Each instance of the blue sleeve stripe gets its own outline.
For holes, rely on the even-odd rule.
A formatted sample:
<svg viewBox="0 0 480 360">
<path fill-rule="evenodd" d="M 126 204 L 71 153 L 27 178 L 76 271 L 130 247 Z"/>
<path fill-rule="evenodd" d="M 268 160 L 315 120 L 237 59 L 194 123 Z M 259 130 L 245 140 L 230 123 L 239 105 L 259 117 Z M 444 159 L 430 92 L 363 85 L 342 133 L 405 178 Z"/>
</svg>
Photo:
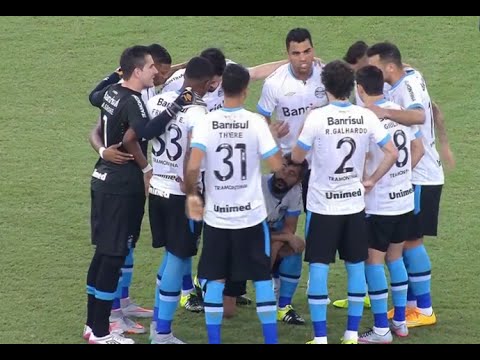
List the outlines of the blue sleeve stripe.
<svg viewBox="0 0 480 360">
<path fill-rule="evenodd" d="M 286 216 L 289 217 L 299 217 L 301 215 L 301 211 L 299 210 L 295 211 L 291 211 L 287 210 L 286 212 Z"/>
<path fill-rule="evenodd" d="M 415 134 L 415 138 L 417 139 L 421 137 L 422 137 L 422 135 L 421 130 L 417 131 Z"/>
<path fill-rule="evenodd" d="M 274 148 L 267 152 L 262 155 L 262 159 L 264 160 L 276 154 L 279 150 L 279 149 L 276 145 Z"/>
<path fill-rule="evenodd" d="M 299 140 L 297 141 L 297 145 L 301 148 L 306 151 L 309 151 L 311 148 L 312 147 L 304 143 Z"/>
<path fill-rule="evenodd" d="M 268 110 L 263 109 L 258 103 L 257 105 L 257 111 L 261 114 L 268 117 L 271 117 L 272 113 L 267 111 Z"/>
<path fill-rule="evenodd" d="M 379 142 L 377 143 L 380 147 L 384 147 L 386 143 L 388 143 L 391 139 L 391 135 L 389 134 L 388 133 L 386 137 Z"/>
<path fill-rule="evenodd" d="M 206 152 L 206 146 L 202 144 L 198 143 L 192 143 L 191 146 L 191 148 L 197 148 L 204 152 Z"/>
<path fill-rule="evenodd" d="M 413 103 L 415 104 L 410 104 L 412 105 L 408 106 L 407 110 L 418 109 L 424 109 L 423 105 L 418 103 Z"/>
</svg>

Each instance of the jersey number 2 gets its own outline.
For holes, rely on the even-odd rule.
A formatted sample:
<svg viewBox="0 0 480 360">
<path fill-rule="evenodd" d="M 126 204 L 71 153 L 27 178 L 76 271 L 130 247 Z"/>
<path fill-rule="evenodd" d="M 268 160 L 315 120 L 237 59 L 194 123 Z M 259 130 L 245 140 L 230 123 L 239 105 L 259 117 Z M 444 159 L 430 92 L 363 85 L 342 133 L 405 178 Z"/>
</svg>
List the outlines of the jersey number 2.
<svg viewBox="0 0 480 360">
<path fill-rule="evenodd" d="M 353 167 L 347 167 L 346 164 L 348 160 L 350 160 L 354 153 L 356 149 L 356 145 L 355 140 L 349 137 L 345 137 L 338 141 L 336 149 L 341 149 L 343 145 L 346 144 L 346 146 L 350 146 L 350 150 L 349 152 L 345 157 L 340 165 L 335 172 L 335 174 L 341 174 L 353 172 Z"/>
</svg>

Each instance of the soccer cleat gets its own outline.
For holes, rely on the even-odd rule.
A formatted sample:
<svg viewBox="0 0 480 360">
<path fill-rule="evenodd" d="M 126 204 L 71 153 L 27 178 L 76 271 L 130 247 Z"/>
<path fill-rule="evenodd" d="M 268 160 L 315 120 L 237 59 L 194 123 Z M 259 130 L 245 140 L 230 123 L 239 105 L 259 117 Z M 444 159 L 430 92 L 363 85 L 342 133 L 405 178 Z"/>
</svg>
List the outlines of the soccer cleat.
<svg viewBox="0 0 480 360">
<path fill-rule="evenodd" d="M 151 318 L 153 315 L 153 310 L 145 308 L 142 307 L 135 303 L 129 301 L 128 305 L 124 306 L 121 307 L 122 311 L 125 316 L 128 316 L 138 318 Z"/>
<path fill-rule="evenodd" d="M 326 341 L 322 343 L 318 342 L 314 339 L 311 340 L 306 342 L 306 344 L 328 344 L 327 340 L 324 340 Z"/>
<path fill-rule="evenodd" d="M 92 330 L 88 325 L 84 325 L 83 336 L 82 334 L 83 339 L 87 340 L 88 341 L 92 332 Z"/>
<path fill-rule="evenodd" d="M 297 325 L 303 325 L 305 324 L 305 320 L 296 312 L 292 306 L 293 305 L 286 305 L 286 306 L 282 308 L 278 308 L 277 313 L 277 319 L 278 321 L 282 321 L 288 324 Z"/>
<path fill-rule="evenodd" d="M 344 309 L 348 308 L 348 299 L 342 299 L 334 301 L 332 305 L 335 307 L 340 308 L 344 308 Z M 370 308 L 371 306 L 370 298 L 367 295 L 364 299 L 364 307 L 366 308 Z"/>
<path fill-rule="evenodd" d="M 415 311 L 415 308 L 411 307 L 406 307 L 405 311 L 405 315 L 406 317 L 410 314 Z M 394 307 L 387 312 L 387 317 L 389 320 L 393 319 L 394 315 Z"/>
<path fill-rule="evenodd" d="M 203 301 L 204 291 L 196 274 L 193 279 L 194 288 L 198 298 L 202 301 Z"/>
<path fill-rule="evenodd" d="M 187 310 L 195 313 L 199 313 L 203 311 L 204 309 L 202 300 L 196 295 L 197 294 L 193 292 L 181 297 L 180 304 L 180 306 L 184 307 Z"/>
<path fill-rule="evenodd" d="M 358 341 L 356 340 L 345 340 L 342 336 L 341 340 L 341 344 L 358 344 Z"/>
<path fill-rule="evenodd" d="M 433 313 L 429 316 L 423 314 L 417 309 L 413 309 L 415 310 L 408 315 L 406 315 L 406 324 L 408 328 L 410 328 L 422 326 L 434 325 L 436 322 L 436 317 L 435 313 Z"/>
<path fill-rule="evenodd" d="M 152 341 L 156 333 L 156 321 L 152 321 L 150 324 L 149 329 L 149 341 Z"/>
<path fill-rule="evenodd" d="M 152 340 L 151 339 L 151 344 L 186 344 L 186 343 L 177 338 L 172 334 L 174 333 L 171 333 L 167 334 L 155 334 Z"/>
<path fill-rule="evenodd" d="M 90 336 L 89 341 L 88 339 L 89 344 L 135 344 L 135 341 L 132 339 L 126 338 L 116 333 L 111 333 L 103 337 L 97 337 L 92 333 Z"/>
<path fill-rule="evenodd" d="M 358 343 L 367 344 L 389 344 L 393 342 L 393 338 L 390 329 L 385 335 L 381 335 L 377 333 L 372 329 L 371 329 L 366 332 L 360 335 L 358 339 Z"/>
<path fill-rule="evenodd" d="M 112 332 L 119 333 L 121 332 L 129 334 L 142 334 L 146 333 L 146 329 L 140 324 L 133 321 L 125 316 L 111 315 L 110 318 L 110 328 Z"/>
<path fill-rule="evenodd" d="M 390 328 L 393 333 L 397 336 L 402 337 L 407 337 L 409 333 L 409 331 L 406 322 L 402 323 L 403 324 L 395 325 L 392 321 Z"/>
<path fill-rule="evenodd" d="M 252 304 L 252 300 L 244 294 L 245 295 L 238 296 L 236 299 L 236 304 L 242 306 L 247 306 Z"/>
</svg>

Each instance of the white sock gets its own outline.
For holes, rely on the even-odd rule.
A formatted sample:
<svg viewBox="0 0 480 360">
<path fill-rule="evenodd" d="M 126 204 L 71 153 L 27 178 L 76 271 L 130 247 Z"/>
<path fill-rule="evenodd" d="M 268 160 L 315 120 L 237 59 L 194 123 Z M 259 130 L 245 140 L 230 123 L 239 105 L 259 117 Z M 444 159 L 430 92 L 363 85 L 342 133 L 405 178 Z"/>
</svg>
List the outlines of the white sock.
<svg viewBox="0 0 480 360">
<path fill-rule="evenodd" d="M 422 314 L 427 316 L 431 316 L 433 312 L 433 308 L 431 307 L 427 307 L 429 308 L 418 308 L 418 309 Z"/>
<path fill-rule="evenodd" d="M 417 301 L 415 300 L 409 300 L 411 301 L 407 301 L 407 308 L 416 308 L 417 306 Z"/>
<path fill-rule="evenodd" d="M 381 336 L 385 336 L 390 330 L 387 326 L 387 328 L 381 328 L 373 326 L 373 331 L 377 334 Z"/>
<path fill-rule="evenodd" d="M 183 297 L 188 295 L 192 293 L 194 289 L 192 288 L 193 289 L 183 290 L 182 288 L 181 292 L 181 296 Z"/>
<path fill-rule="evenodd" d="M 316 344 L 328 344 L 326 335 L 321 337 L 314 337 L 314 340 Z"/>
<path fill-rule="evenodd" d="M 354 331 L 346 330 L 343 337 L 345 341 L 346 340 L 353 340 L 357 341 L 358 339 L 358 331 Z"/>
</svg>

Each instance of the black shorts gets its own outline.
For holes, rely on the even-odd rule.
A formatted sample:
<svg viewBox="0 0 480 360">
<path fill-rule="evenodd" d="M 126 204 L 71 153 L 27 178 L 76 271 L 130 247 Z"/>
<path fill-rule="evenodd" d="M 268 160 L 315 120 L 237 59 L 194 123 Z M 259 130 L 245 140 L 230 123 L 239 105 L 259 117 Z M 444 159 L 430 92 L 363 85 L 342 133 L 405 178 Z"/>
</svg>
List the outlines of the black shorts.
<svg viewBox="0 0 480 360">
<path fill-rule="evenodd" d="M 130 194 L 111 194 L 95 191 L 91 191 L 91 240 L 97 251 L 102 254 L 112 256 L 127 256 L 130 247 L 134 247 L 140 233 L 141 225 L 144 213 L 145 197 L 144 193 Z"/>
<path fill-rule="evenodd" d="M 258 281 L 271 279 L 270 262 L 270 236 L 267 223 L 265 221 L 252 227 L 241 229 L 222 229 L 212 227 L 205 223 L 203 237 L 203 246 L 198 268 L 198 277 L 203 279 L 212 280 L 228 279 L 232 281 L 242 281 L 249 280 Z"/>
<path fill-rule="evenodd" d="M 307 203 L 307 198 L 308 186 L 311 173 L 311 170 L 309 169 L 306 174 L 303 180 L 302 181 L 302 195 L 304 210 L 305 214 L 307 211 L 307 207 L 306 209 Z"/>
<path fill-rule="evenodd" d="M 234 297 L 238 297 L 246 294 L 246 290 L 247 282 L 245 281 L 232 281 L 227 279 L 225 283 L 225 287 L 223 293 L 224 296 Z"/>
<path fill-rule="evenodd" d="M 374 215 L 368 215 L 366 218 L 368 232 L 369 246 L 371 248 L 386 253 L 390 244 L 396 244 L 404 242 L 408 238 L 409 232 L 409 227 L 411 223 L 413 215 L 413 211 L 405 214 L 392 216 Z"/>
<path fill-rule="evenodd" d="M 437 236 L 439 209 L 442 190 L 443 185 L 414 185 L 415 195 L 415 208 L 410 227 L 409 235 L 406 239 L 412 241 L 427 236 Z"/>
<path fill-rule="evenodd" d="M 155 248 L 165 247 L 167 251 L 180 258 L 187 258 L 196 255 L 202 227 L 202 222 L 197 222 L 187 218 L 185 210 L 185 205 L 186 197 L 182 195 L 171 195 L 167 198 L 151 194 L 149 196 L 149 217 L 152 236 L 152 246 Z"/>
<path fill-rule="evenodd" d="M 327 264 L 334 263 L 337 250 L 338 250 L 340 259 L 348 262 L 355 263 L 363 261 L 368 258 L 368 240 L 364 210 L 358 213 L 349 215 L 324 215 L 308 212 L 306 220 L 306 240 L 305 261 L 311 263 L 320 263 Z"/>
</svg>

